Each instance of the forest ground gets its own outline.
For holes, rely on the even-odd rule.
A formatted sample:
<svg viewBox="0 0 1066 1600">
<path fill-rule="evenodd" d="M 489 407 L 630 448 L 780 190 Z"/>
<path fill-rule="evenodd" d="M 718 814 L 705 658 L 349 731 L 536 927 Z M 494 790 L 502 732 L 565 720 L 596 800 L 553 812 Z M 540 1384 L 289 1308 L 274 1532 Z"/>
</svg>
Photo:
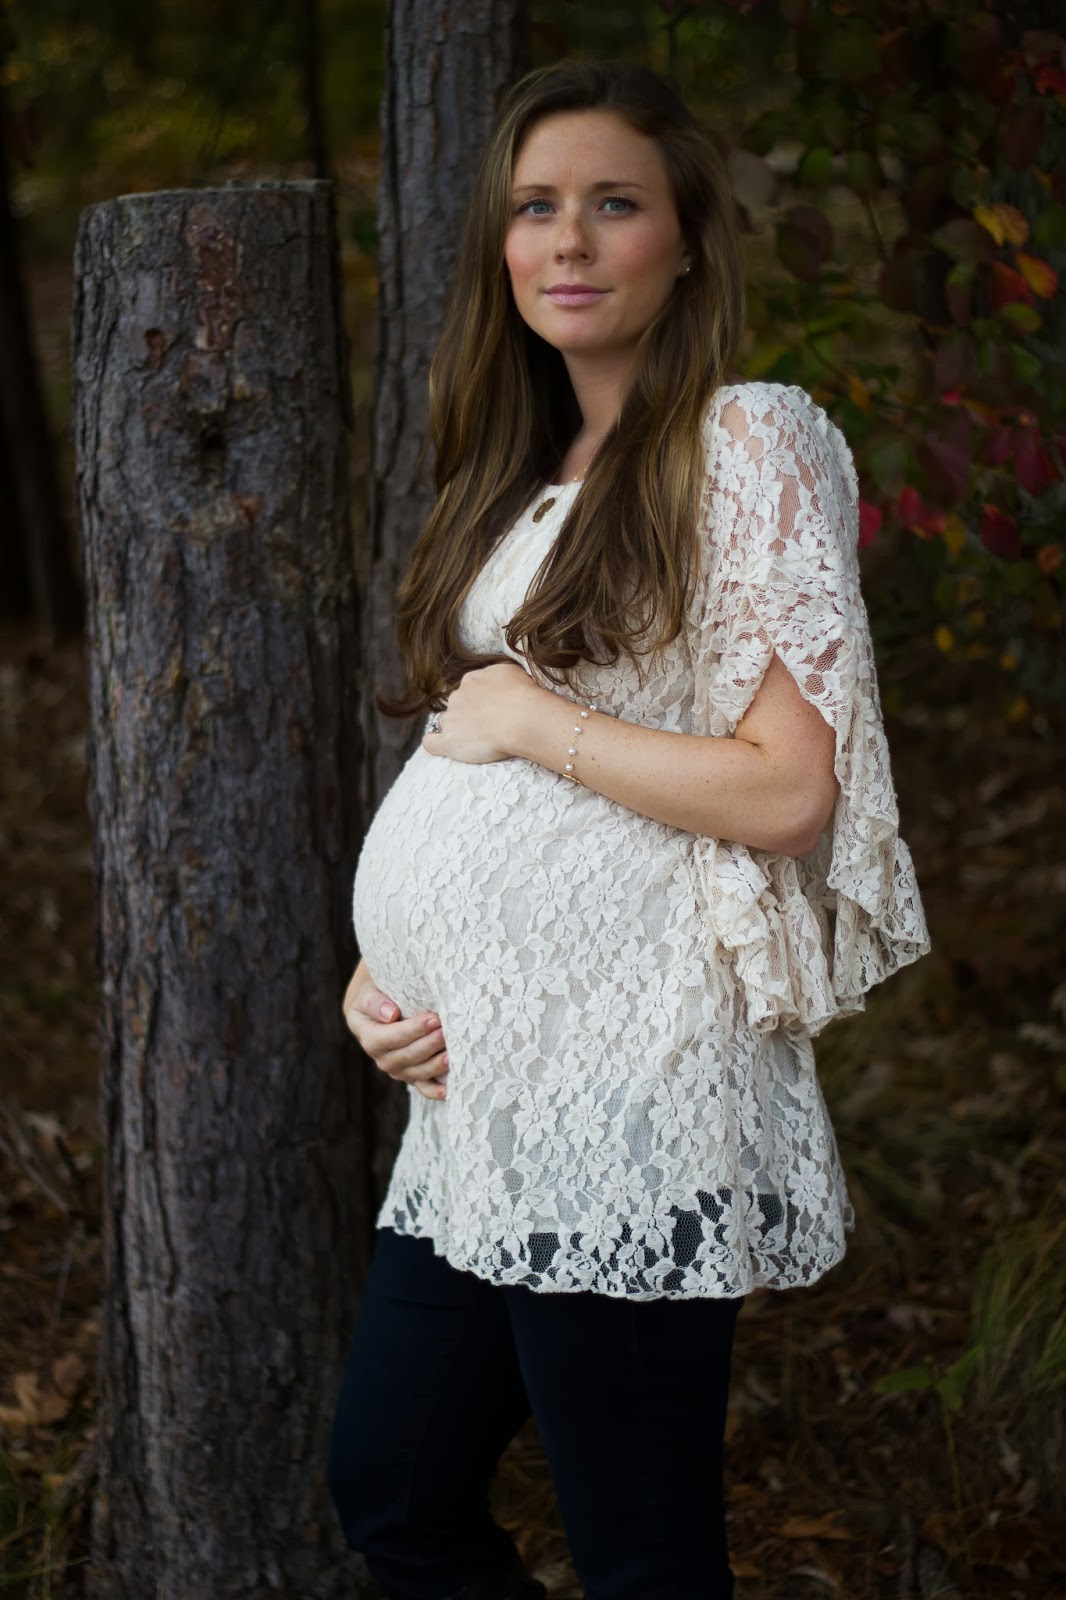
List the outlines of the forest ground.
<svg viewBox="0 0 1066 1600">
<path fill-rule="evenodd" d="M 847 1260 L 811 1289 L 750 1296 L 739 1324 L 728 1432 L 729 1524 L 739 1600 L 925 1600 L 1066 1600 L 1066 1563 L 1062 1543 L 1066 1128 L 1066 986 L 1061 966 L 1066 818 L 1058 732 L 1045 717 L 1003 722 L 984 671 L 931 660 L 910 673 L 922 696 L 887 721 L 905 836 L 912 847 L 932 931 L 934 953 L 875 992 L 864 1015 L 832 1026 L 817 1041 L 819 1065 L 858 1216 Z M 86 683 L 82 641 L 44 651 L 23 630 L 0 633 L 0 824 L 3 1080 L 0 1149 L 0 1591 L 34 1600 L 82 1593 L 91 1475 L 100 1248 L 97 983 L 92 948 L 93 889 L 86 793 Z M 538 1441 L 527 1430 L 505 1456 L 496 1491 L 499 1510 L 554 1597 L 576 1594 Z M 919 1388 L 879 1394 L 878 1381 L 903 1370 Z"/>
</svg>

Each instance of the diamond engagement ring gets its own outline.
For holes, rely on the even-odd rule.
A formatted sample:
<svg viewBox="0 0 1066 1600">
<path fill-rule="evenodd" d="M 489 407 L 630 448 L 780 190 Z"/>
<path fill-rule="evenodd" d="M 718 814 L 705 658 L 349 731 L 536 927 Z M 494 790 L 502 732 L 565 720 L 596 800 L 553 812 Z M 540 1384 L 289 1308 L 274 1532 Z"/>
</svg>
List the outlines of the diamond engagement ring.
<svg viewBox="0 0 1066 1600">
<path fill-rule="evenodd" d="M 430 716 L 427 726 L 427 733 L 434 734 L 441 732 L 441 719 L 442 713 L 435 711 Z"/>
</svg>

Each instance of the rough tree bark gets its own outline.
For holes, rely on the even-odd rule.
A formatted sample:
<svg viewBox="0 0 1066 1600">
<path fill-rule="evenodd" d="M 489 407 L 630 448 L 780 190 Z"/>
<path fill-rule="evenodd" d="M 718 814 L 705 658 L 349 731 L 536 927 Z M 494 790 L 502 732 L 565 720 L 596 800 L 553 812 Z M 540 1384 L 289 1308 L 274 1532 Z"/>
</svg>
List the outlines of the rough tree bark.
<svg viewBox="0 0 1066 1600">
<path fill-rule="evenodd" d="M 5 436 L 5 453 L 12 495 L 0 509 L 0 571 L 15 578 L 2 592 L 0 615 L 19 618 L 31 616 L 38 627 L 52 635 L 66 633 L 82 626 L 82 595 L 75 568 L 34 348 L 17 225 L 11 198 L 11 176 L 7 151 L 7 108 L 3 77 L 4 53 L 0 47 L 0 426 Z"/>
<path fill-rule="evenodd" d="M 102 1003 L 105 1200 L 99 1487 L 95 1511 L 93 1593 L 113 1600 L 350 1596 L 363 1581 L 342 1543 L 323 1483 L 330 1417 L 371 1227 L 362 1102 L 367 1086 L 339 1008 L 354 954 L 349 897 L 358 840 L 358 635 L 347 501 L 348 382 L 331 186 L 297 183 L 129 196 L 85 212 L 76 245 L 74 323 L 76 472 L 84 539 L 92 722 L 90 762 Z"/>
<path fill-rule="evenodd" d="M 416 736 L 409 723 L 381 718 L 373 704 L 375 686 L 394 693 L 403 680 L 395 636 L 394 594 L 432 503 L 430 463 L 420 463 L 428 422 L 428 368 L 440 334 L 468 196 L 503 91 L 525 66 L 525 7 L 520 0 L 392 0 L 386 28 L 379 225 L 379 341 L 373 436 L 364 619 L 369 669 L 364 679 L 365 823 L 396 775 Z M 407 1092 L 376 1074 L 375 1179 L 382 1194 L 406 1115 Z"/>
</svg>

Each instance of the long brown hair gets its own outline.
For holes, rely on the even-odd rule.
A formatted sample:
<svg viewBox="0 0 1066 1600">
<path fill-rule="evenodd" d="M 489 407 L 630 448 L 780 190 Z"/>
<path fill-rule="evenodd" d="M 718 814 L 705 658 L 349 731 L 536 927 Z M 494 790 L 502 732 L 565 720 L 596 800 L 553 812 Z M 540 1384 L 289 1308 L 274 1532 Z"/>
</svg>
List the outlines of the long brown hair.
<svg viewBox="0 0 1066 1600">
<path fill-rule="evenodd" d="M 398 594 L 398 633 L 408 679 L 403 697 L 378 703 L 389 715 L 408 715 L 440 704 L 465 671 L 490 659 L 469 652 L 459 640 L 458 619 L 465 597 L 497 541 L 556 471 L 583 420 L 561 354 L 524 324 L 514 303 L 504 261 L 514 159 L 534 123 L 553 112 L 608 109 L 660 145 L 692 266 L 641 338 L 620 416 L 600 447 L 556 540 L 507 631 L 507 644 L 547 678 L 560 683 L 581 660 L 604 664 L 662 649 L 681 631 L 697 573 L 697 518 L 705 473 L 701 426 L 708 405 L 732 365 L 743 326 L 743 282 L 735 207 L 722 158 L 672 89 L 647 70 L 612 64 L 562 63 L 527 75 L 508 93 L 476 179 L 445 328 L 430 373 L 430 438 L 435 451 L 436 502 Z"/>
</svg>

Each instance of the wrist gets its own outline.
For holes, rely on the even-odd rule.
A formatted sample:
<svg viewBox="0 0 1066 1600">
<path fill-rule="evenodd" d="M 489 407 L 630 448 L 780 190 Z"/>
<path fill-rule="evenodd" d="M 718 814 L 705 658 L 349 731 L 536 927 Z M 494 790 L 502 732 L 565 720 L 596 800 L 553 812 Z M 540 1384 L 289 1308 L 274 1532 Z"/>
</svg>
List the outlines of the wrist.
<svg viewBox="0 0 1066 1600">
<path fill-rule="evenodd" d="M 550 742 L 552 729 L 556 723 L 565 724 L 564 704 L 558 695 L 527 677 L 516 700 L 507 736 L 507 743 L 511 755 L 527 760 L 542 762 L 545 745 Z"/>
</svg>

